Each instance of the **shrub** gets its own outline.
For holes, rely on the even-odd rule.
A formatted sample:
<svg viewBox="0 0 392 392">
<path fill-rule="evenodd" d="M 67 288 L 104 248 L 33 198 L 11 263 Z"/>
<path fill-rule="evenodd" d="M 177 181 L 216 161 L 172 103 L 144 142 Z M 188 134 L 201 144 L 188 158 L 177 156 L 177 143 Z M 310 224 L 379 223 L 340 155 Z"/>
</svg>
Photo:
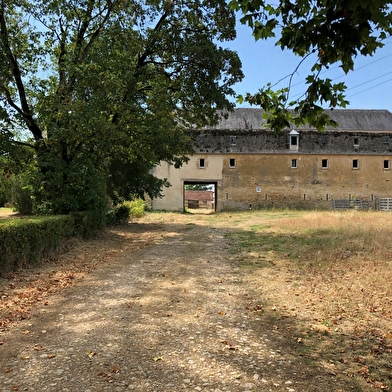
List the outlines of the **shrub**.
<svg viewBox="0 0 392 392">
<path fill-rule="evenodd" d="M 79 212 L 66 215 L 33 217 L 28 219 L 6 219 L 0 221 L 0 275 L 18 268 L 24 267 L 36 264 L 42 259 L 51 256 L 57 252 L 65 240 L 73 236 L 77 236 L 87 238 L 92 236 L 104 229 L 104 222 L 100 212 L 96 211 L 88 211 L 86 212 Z"/>
<path fill-rule="evenodd" d="M 130 215 L 130 211 L 129 207 L 124 204 L 122 204 L 115 207 L 108 211 L 106 215 L 106 221 L 108 225 L 114 225 L 126 223 L 129 221 Z"/>
<path fill-rule="evenodd" d="M 0 222 L 0 274 L 19 268 L 38 263 L 43 258 L 49 256 L 58 250 L 64 239 L 72 236 L 74 231 L 74 222 L 72 218 L 68 216 L 57 216 L 53 217 L 39 217 L 28 219 L 8 219 Z"/>
<path fill-rule="evenodd" d="M 145 214 L 146 207 L 146 203 L 144 200 L 140 199 L 136 199 L 132 201 L 127 201 L 123 203 L 123 205 L 128 206 L 130 211 L 130 217 L 133 218 L 139 218 L 144 216 Z"/>
</svg>

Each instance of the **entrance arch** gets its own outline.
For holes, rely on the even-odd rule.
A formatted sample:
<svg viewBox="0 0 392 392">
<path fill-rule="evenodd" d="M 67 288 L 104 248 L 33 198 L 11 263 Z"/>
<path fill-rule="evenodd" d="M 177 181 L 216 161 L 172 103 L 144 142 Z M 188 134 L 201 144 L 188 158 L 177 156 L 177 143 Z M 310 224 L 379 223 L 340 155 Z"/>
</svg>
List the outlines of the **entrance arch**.
<svg viewBox="0 0 392 392">
<path fill-rule="evenodd" d="M 186 211 L 196 213 L 200 212 L 207 213 L 210 211 L 215 212 L 216 211 L 217 189 L 217 182 L 211 181 L 206 181 L 184 180 L 183 187 L 183 211 Z"/>
</svg>

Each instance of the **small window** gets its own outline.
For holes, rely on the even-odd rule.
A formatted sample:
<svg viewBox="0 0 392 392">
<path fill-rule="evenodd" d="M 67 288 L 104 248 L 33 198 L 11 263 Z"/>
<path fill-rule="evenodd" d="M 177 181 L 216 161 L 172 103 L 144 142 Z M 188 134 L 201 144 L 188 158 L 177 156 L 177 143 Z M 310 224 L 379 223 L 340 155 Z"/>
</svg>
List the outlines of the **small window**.
<svg viewBox="0 0 392 392">
<path fill-rule="evenodd" d="M 389 144 L 389 136 L 387 135 L 388 136 L 384 136 L 383 141 L 384 144 Z"/>
<path fill-rule="evenodd" d="M 322 159 L 321 165 L 323 169 L 327 169 L 328 167 L 328 159 Z"/>
<path fill-rule="evenodd" d="M 354 139 L 354 145 L 357 146 L 359 145 L 359 139 L 360 138 L 356 137 Z"/>
<path fill-rule="evenodd" d="M 354 169 L 358 169 L 359 167 L 359 163 L 358 159 L 353 159 L 352 164 L 352 168 Z"/>
<path fill-rule="evenodd" d="M 236 145 L 236 137 L 234 136 L 232 137 L 231 138 L 231 145 L 234 146 Z"/>
<path fill-rule="evenodd" d="M 390 168 L 390 160 L 384 160 L 384 168 L 385 170 L 389 170 Z"/>
<path fill-rule="evenodd" d="M 235 158 L 230 158 L 229 163 L 229 167 L 233 168 L 236 167 L 236 162 Z"/>
<path fill-rule="evenodd" d="M 292 130 L 289 135 L 290 151 L 298 151 L 299 149 L 299 134 L 297 131 L 293 130 Z"/>
<path fill-rule="evenodd" d="M 291 162 L 291 168 L 297 168 L 297 159 L 292 159 Z"/>
<path fill-rule="evenodd" d="M 259 193 L 261 192 L 261 187 L 260 186 L 256 186 L 256 192 Z"/>
<path fill-rule="evenodd" d="M 199 168 L 205 168 L 205 160 L 204 158 L 200 158 L 199 161 Z"/>
<path fill-rule="evenodd" d="M 205 142 L 205 134 L 200 134 L 200 142 L 203 143 Z"/>
</svg>

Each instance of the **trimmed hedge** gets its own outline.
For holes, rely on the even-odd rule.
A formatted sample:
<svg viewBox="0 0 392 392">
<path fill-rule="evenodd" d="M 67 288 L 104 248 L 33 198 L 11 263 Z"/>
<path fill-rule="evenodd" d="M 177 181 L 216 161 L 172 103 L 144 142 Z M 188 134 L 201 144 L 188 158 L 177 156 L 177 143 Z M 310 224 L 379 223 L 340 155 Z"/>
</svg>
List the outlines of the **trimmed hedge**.
<svg viewBox="0 0 392 392">
<path fill-rule="evenodd" d="M 47 216 L 16 219 L 10 219 L 0 220 L 0 275 L 14 270 L 36 264 L 43 258 L 48 257 L 59 249 L 64 240 L 73 236 L 89 237 L 103 228 L 103 223 L 97 223 L 97 217 L 93 214 L 86 212 L 82 212 L 66 216 Z"/>
</svg>

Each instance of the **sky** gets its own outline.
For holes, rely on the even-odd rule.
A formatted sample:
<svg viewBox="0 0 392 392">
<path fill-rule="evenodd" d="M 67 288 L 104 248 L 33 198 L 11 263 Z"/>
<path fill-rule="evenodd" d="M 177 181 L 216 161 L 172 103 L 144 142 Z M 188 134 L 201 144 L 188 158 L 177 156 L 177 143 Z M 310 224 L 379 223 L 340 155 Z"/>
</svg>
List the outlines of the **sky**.
<svg viewBox="0 0 392 392">
<path fill-rule="evenodd" d="M 392 112 L 392 38 L 385 40 L 385 46 L 377 51 L 372 57 L 358 57 L 355 61 L 355 69 L 347 75 L 336 65 L 331 66 L 329 70 L 322 74 L 322 78 L 329 78 L 338 83 L 343 81 L 347 85 L 346 98 L 350 103 L 346 108 L 353 109 L 386 109 Z M 242 68 L 245 76 L 242 82 L 233 86 L 237 94 L 255 93 L 269 82 L 274 84 L 283 78 L 286 78 L 275 87 L 280 88 L 287 86 L 289 79 L 285 77 L 293 72 L 302 59 L 288 51 L 283 52 L 280 47 L 276 47 L 273 40 L 255 42 L 249 27 L 237 23 L 237 39 L 229 44 L 229 48 L 237 52 L 242 62 Z M 305 90 L 305 78 L 309 73 L 313 63 L 309 60 L 304 62 L 294 77 L 292 84 L 292 93 L 291 98 L 298 98 Z M 250 107 L 246 103 L 241 105 L 237 103 L 236 107 Z"/>
</svg>

